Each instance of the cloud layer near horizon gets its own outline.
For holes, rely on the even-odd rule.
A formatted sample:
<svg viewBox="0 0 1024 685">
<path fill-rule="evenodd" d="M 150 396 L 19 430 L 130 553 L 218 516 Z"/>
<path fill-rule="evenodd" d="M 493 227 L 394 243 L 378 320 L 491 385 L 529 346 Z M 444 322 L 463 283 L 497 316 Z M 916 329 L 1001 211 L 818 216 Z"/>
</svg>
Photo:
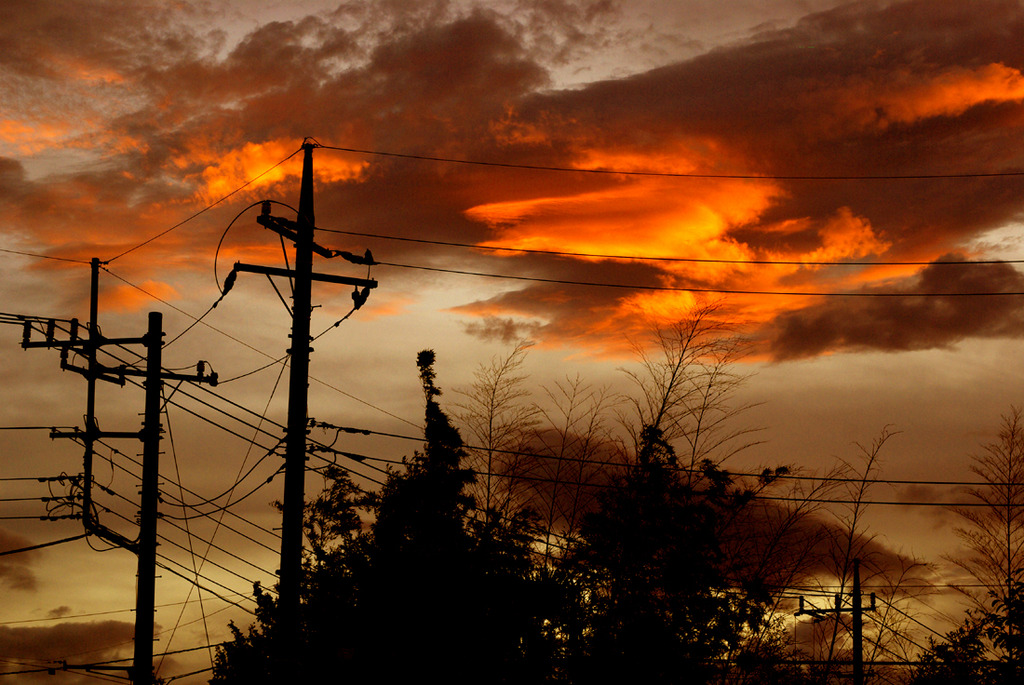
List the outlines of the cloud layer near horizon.
<svg viewBox="0 0 1024 685">
<path fill-rule="evenodd" d="M 763 30 L 740 41 L 652 68 L 571 88 L 559 87 L 552 74 L 617 37 L 607 29 L 627 13 L 613 3 L 541 3 L 518 15 L 448 3 L 424 3 L 405 11 L 387 3 L 268 23 L 238 34 L 197 29 L 203 16 L 138 2 L 115 27 L 105 4 L 9 2 L 1 28 L 0 83 L 7 107 L 0 123 L 0 201 L 8 228 L 3 246 L 83 259 L 114 256 L 158 233 L 290 155 L 306 134 L 340 147 L 537 166 L 752 176 L 921 176 L 1023 170 L 1024 8 L 1008 0 L 859 2 L 803 17 L 790 28 Z M 1020 219 L 1021 176 L 879 180 L 700 179 L 496 168 L 317 150 L 319 227 L 407 238 L 567 252 L 719 261 L 646 261 L 444 249 L 413 243 L 332 235 L 321 240 L 352 249 L 365 243 L 385 262 L 567 281 L 727 292 L 723 312 L 750 331 L 766 355 L 781 359 L 860 349 L 902 350 L 949 346 L 965 338 L 1024 335 L 1017 296 L 964 297 L 962 293 L 1023 292 L 1022 276 L 1010 265 L 850 267 L 806 262 L 934 262 L 946 255 L 1003 256 L 980 248 L 990 233 Z M 469 332 L 487 337 L 533 336 L 544 343 L 613 351 L 649 320 L 677 318 L 694 300 L 692 293 L 525 281 L 503 294 L 458 304 Z M 119 269 L 172 297 L 183 274 L 208 270 L 223 224 L 193 222 L 117 262 Z M 239 194 L 235 207 L 262 197 L 292 197 L 299 166 L 295 157 Z M 265 254 L 267 238 L 251 231 L 229 241 L 227 255 Z M 417 272 L 391 268 L 375 274 L 403 298 L 415 287 Z M 861 293 L 846 297 L 756 295 L 762 291 Z M 73 155 L 76 163 L 53 166 L 58 154 Z M 775 266 L 734 262 L 785 261 Z"/>
</svg>

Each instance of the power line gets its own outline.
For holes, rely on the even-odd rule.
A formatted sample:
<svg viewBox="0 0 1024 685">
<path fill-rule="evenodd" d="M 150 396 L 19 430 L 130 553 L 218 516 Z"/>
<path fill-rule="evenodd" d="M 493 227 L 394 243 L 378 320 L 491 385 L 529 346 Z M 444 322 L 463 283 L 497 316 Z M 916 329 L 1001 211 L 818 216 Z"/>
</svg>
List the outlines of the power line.
<svg viewBox="0 0 1024 685">
<path fill-rule="evenodd" d="M 194 573 L 195 578 L 191 578 L 178 572 L 166 565 L 158 561 L 157 566 L 165 569 L 210 594 L 251 614 L 253 612 L 200 584 L 196 578 L 200 578 L 219 587 L 229 591 L 234 596 L 245 596 L 232 588 L 226 586 L 202 574 Z M 158 552 L 157 557 L 169 563 L 175 564 L 188 570 L 185 565 Z M 116 511 L 103 506 L 104 510 L 131 524 L 132 520 Z M 223 567 L 218 567 L 223 570 L 239 577 L 251 584 L 252 581 Z M 173 545 L 183 549 L 187 549 L 163 536 L 159 536 L 164 540 Z M 254 603 L 256 601 L 245 597 Z"/>
<path fill-rule="evenodd" d="M 27 619 L 0 622 L 0 626 L 7 625 L 59 621 L 65 621 L 70 619 L 89 618 L 99 616 L 130 613 L 134 612 L 136 608 L 126 608 L 126 609 L 95 612 L 57 616 L 52 616 L 43 618 Z M 173 602 L 157 605 L 153 608 L 163 608 L 176 607 L 198 602 L 201 600 L 187 600 L 183 602 Z M 248 596 L 249 593 L 239 593 L 239 596 Z"/>
<path fill-rule="evenodd" d="M 71 480 L 71 477 L 63 473 L 61 476 L 39 477 L 4 477 L 0 478 L 0 482 L 26 481 L 47 482 L 51 482 L 56 481 L 61 482 Z"/>
<path fill-rule="evenodd" d="M 1024 176 L 1024 171 L 977 172 L 924 174 L 811 175 L 757 174 L 728 174 L 654 171 L 650 170 L 629 170 L 609 168 L 585 168 L 550 165 L 539 165 L 445 157 L 326 145 L 315 143 L 316 147 L 356 154 L 467 165 L 553 172 L 649 177 L 687 178 L 694 179 L 808 181 L 859 181 L 882 180 L 928 180 L 1015 177 Z"/>
<path fill-rule="evenodd" d="M 755 500 L 820 504 L 841 504 L 891 506 L 956 507 L 990 507 L 990 504 L 974 502 L 963 503 L 951 502 L 909 502 L 889 500 L 867 500 L 765 495 L 754 493 L 750 498 Z M 473 469 L 468 469 L 475 475 L 556 484 L 560 484 L 606 489 L 622 489 L 624 486 L 609 482 L 571 481 L 524 473 L 506 473 Z M 590 461 L 582 458 L 562 457 L 555 457 L 538 453 L 517 453 L 522 455 L 548 459 L 558 459 L 568 461 L 575 461 L 596 466 L 608 465 L 628 468 L 630 464 L 624 463 Z M 361 459 L 403 466 L 404 461 L 363 455 L 356 455 Z M 741 474 L 724 471 L 722 475 L 756 477 L 763 474 Z M 697 473 L 701 473 L 700 469 L 687 469 L 680 467 L 674 467 L 669 470 Z M 802 477 L 814 480 L 829 480 L 826 478 Z M 466 449 L 484 449 L 464 445 Z M 862 482 L 856 479 L 843 479 L 852 482 Z M 506 452 L 503 450 L 491 450 L 495 452 Z M 779 480 L 787 477 L 780 474 Z M 875 480 L 867 483 L 874 484 Z M 383 473 L 388 473 L 378 468 Z"/>
<path fill-rule="evenodd" d="M 201 517 L 209 517 L 218 512 L 224 512 L 273 537 L 279 538 L 280 536 L 272 531 L 264 528 L 246 518 L 239 515 L 225 507 L 221 507 L 211 512 L 202 512 L 194 505 L 178 501 L 171 493 L 162 493 L 167 497 L 188 508 L 198 512 Z M 272 552 L 277 550 L 257 540 L 225 523 L 221 522 L 221 526 L 254 543 Z M 161 476 L 170 483 L 199 498 L 198 494 L 171 479 Z M 136 478 L 140 477 L 119 464 L 113 464 L 118 468 Z M 121 452 L 113 450 L 136 465 L 141 466 L 139 462 Z M 165 515 L 160 518 L 172 520 L 177 520 L 177 517 Z M 270 482 L 269 478 L 265 483 L 260 484 L 253 492 L 263 487 Z M 237 504 L 242 498 L 232 503 L 232 505 Z M 252 492 L 244 496 L 249 497 Z M 105 443 L 99 442 L 108 447 Z"/>
<path fill-rule="evenodd" d="M 7 249 L 0 248 L 0 252 L 14 254 L 36 258 L 75 263 L 87 265 L 91 262 L 88 261 L 43 254 Z"/>
<path fill-rule="evenodd" d="M 180 384 L 176 392 L 220 413 L 254 430 L 257 434 L 262 433 L 271 437 L 277 437 L 273 434 L 263 429 L 259 426 L 246 422 L 222 409 L 200 399 L 180 389 Z M 258 418 L 261 424 L 265 422 L 283 430 L 284 426 L 270 419 L 266 418 L 266 409 L 262 415 L 244 406 L 222 396 L 201 384 L 196 387 L 198 387 L 205 392 L 233 406 Z M 165 404 L 176 406 L 198 418 L 238 437 L 242 439 L 246 439 L 245 437 L 220 424 L 185 407 L 179 403 L 168 399 Z M 329 447 L 315 441 L 309 441 L 313 443 L 313 449 L 319 448 L 323 450 L 331 451 L 342 456 L 350 456 L 346 453 L 334 450 Z M 277 470 L 266 482 L 257 486 L 254 490 L 234 502 L 236 503 L 249 496 L 267 484 L 281 470 Z M 370 477 L 351 470 L 352 469 L 345 469 L 352 473 L 368 479 L 375 483 L 380 484 L 380 482 Z M 114 359 L 124 364 L 125 360 L 119 357 L 108 350 L 103 350 Z M 264 459 L 276 449 L 276 444 L 274 448 L 264 448 L 268 451 L 261 460 Z M 225 493 L 213 499 L 218 499 L 223 496 L 230 493 L 233 488 L 237 487 L 237 483 Z M 138 354 L 128 348 L 119 345 L 123 350 L 132 354 Z M 141 387 L 140 383 L 132 379 L 128 379 L 132 384 Z M 217 511 L 205 513 L 199 515 L 211 515 Z M 125 456 L 127 456 L 118 451 L 111 448 L 114 451 Z M 278 445 L 281 439 L 278 436 Z M 257 444 L 255 443 L 250 441 L 250 444 Z M 253 469 L 245 474 L 251 473 Z M 190 385 L 197 385 L 194 382 Z M 135 463 L 138 464 L 135 460 L 131 460 Z M 200 510 L 193 507 L 196 511 Z M 268 409 L 269 407 L 269 399 L 268 401 Z M 375 470 L 381 471 L 379 468 Z"/>
<path fill-rule="evenodd" d="M 274 576 L 273 572 L 258 566 L 224 549 L 176 524 L 168 523 L 172 527 L 185 532 L 188 538 L 197 540 L 206 544 L 210 547 L 246 564 L 270 577 Z M 251 579 L 208 559 L 203 556 L 202 561 L 207 562 L 232 575 L 251 583 Z M 163 535 L 157 535 L 160 539 L 177 548 L 189 553 L 194 561 L 195 555 L 191 549 Z M 106 487 L 105 491 L 129 503 L 134 504 L 131 500 Z M 117 512 L 107 509 L 111 513 L 124 519 L 130 520 Z M 197 570 L 190 571 L 197 577 L 204 577 Z M 180 562 L 173 561 L 184 567 Z M 170 557 L 165 557 L 170 561 Z"/>
<path fill-rule="evenodd" d="M 163 411 L 167 425 L 167 433 L 175 469 L 175 474 L 181 496 L 183 513 L 186 508 L 184 504 L 184 489 L 181 483 L 181 475 L 169 412 L 165 406 Z M 192 564 L 193 572 L 197 574 L 202 566 L 197 567 L 195 551 L 193 545 L 193 537 L 187 516 L 184 520 L 187 542 Z M 207 643 L 209 643 L 209 630 L 203 597 L 201 589 L 198 594 L 201 618 Z M 168 645 L 172 642 L 182 621 L 187 604 L 182 604 L 168 640 Z M 203 557 L 204 565 L 212 545 L 212 540 Z M 185 600 L 190 598 L 195 586 L 190 586 Z M 162 659 L 156 670 L 157 676 L 163 663 Z M 160 395 L 164 395 L 164 389 L 161 385 Z M 216 530 L 211 537 L 215 536 Z"/>
<path fill-rule="evenodd" d="M 169 228 L 126 250 L 107 260 L 104 264 L 108 264 L 164 236 L 201 215 L 239 192 L 290 159 L 303 148 L 300 147 L 283 159 L 214 202 Z"/>
<path fill-rule="evenodd" d="M 852 477 L 822 476 L 805 475 L 789 473 L 771 473 L 772 479 L 836 483 L 859 483 L 866 482 L 873 485 L 923 485 L 946 486 L 968 486 L 972 487 L 991 486 L 1024 485 L 1024 483 L 1009 483 L 978 481 L 940 481 L 885 479 L 867 479 Z M 465 443 L 463 447 L 468 450 L 544 459 L 558 459 L 600 466 L 627 466 L 625 462 L 586 459 L 582 457 L 557 457 L 538 451 L 531 452 L 487 447 Z M 327 430 L 333 430 L 352 434 L 373 435 L 388 437 L 409 441 L 423 442 L 425 437 L 408 435 L 370 429 L 333 425 L 325 422 L 313 420 L 312 426 Z M 725 476 L 757 478 L 762 477 L 765 473 L 734 471 L 726 469 L 721 471 Z M 379 457 L 365 456 L 364 459 L 398 464 L 402 462 Z M 673 467 L 673 470 L 691 473 L 701 473 L 701 469 L 694 469 L 683 467 Z"/>
<path fill-rule="evenodd" d="M 83 534 L 74 536 L 55 541 L 35 545 L 12 550 L 8 550 L 0 552 L 0 556 L 4 556 L 14 554 L 31 551 L 43 548 L 57 545 L 79 540 L 86 537 L 88 534 Z"/>
<path fill-rule="evenodd" d="M 391 262 L 377 262 L 382 266 L 497 279 L 565 285 L 635 290 L 724 294 L 771 296 L 847 297 L 864 298 L 934 298 L 957 297 L 1002 296 L 1024 296 L 1024 291 L 946 292 L 879 292 L 861 291 L 857 292 L 785 291 L 685 286 L 666 286 L 616 283 L 596 281 L 583 281 L 502 274 L 397 263 Z"/>
<path fill-rule="evenodd" d="M 194 573 L 185 565 L 162 554 L 158 554 L 159 558 L 166 562 L 173 564 L 185 569 L 186 573 L 192 573 L 194 577 L 190 577 L 177 571 L 163 563 L 157 562 L 157 565 L 193 585 L 197 588 L 227 603 L 235 606 L 252 615 L 256 615 L 253 611 L 235 602 L 228 599 L 223 595 L 210 589 L 199 582 L 200 578 L 205 581 L 225 590 L 232 596 L 239 596 L 255 604 L 256 600 L 249 597 L 200 573 Z M 220 567 L 227 572 L 253 584 L 250 579 Z"/>
<path fill-rule="evenodd" d="M 945 638 L 946 636 L 912 616 L 896 606 L 895 604 L 887 600 L 883 597 L 878 597 L 878 599 L 892 609 L 918 625 L 930 631 L 941 638 Z M 913 644 L 923 649 L 927 649 L 916 643 Z"/>
<path fill-rule="evenodd" d="M 329 383 L 311 375 L 309 379 L 363 405 L 403 422 L 416 427 L 416 424 L 391 412 L 353 395 Z M 272 361 L 272 363 L 243 375 L 249 375 L 282 361 L 234 336 L 203 321 L 203 325 L 215 332 L 252 351 Z M 104 267 L 107 273 L 154 300 L 162 303 L 181 314 L 194 320 L 198 318 L 128 280 Z M 237 376 L 228 380 L 236 380 L 243 376 Z"/>
<path fill-rule="evenodd" d="M 818 504 L 828 504 L 893 506 L 952 507 L 982 508 L 993 506 L 986 503 L 970 502 L 966 503 L 952 502 L 914 502 L 894 500 L 867 500 L 824 498 L 820 497 L 776 496 L 754 493 L 750 495 L 753 500 Z M 563 485 L 577 485 L 583 487 L 606 489 L 624 489 L 625 486 L 608 482 L 596 482 L 584 480 L 566 480 L 524 473 L 495 472 L 478 469 L 468 469 L 475 475 Z M 404 461 L 360 455 L 363 459 L 398 465 L 402 465 Z M 629 464 L 616 464 L 623 468 L 627 468 Z M 598 462 L 585 462 L 597 466 Z M 724 475 L 736 475 L 727 472 L 723 472 Z M 563 459 L 559 457 L 546 457 L 553 459 Z M 565 458 L 565 460 L 576 461 L 576 459 Z"/>
<path fill-rule="evenodd" d="M 59 427 L 53 426 L 0 426 L 0 431 L 10 431 L 33 430 L 42 430 L 55 431 Z M 61 427 L 65 429 L 70 427 Z"/>
<path fill-rule="evenodd" d="M 81 518 L 81 514 L 70 514 L 68 515 L 41 515 L 31 516 L 27 515 L 19 516 L 0 516 L 0 520 L 33 520 L 52 521 L 70 519 L 76 519 Z"/>
<path fill-rule="evenodd" d="M 228 599 L 224 596 L 214 591 L 203 585 L 196 580 L 185 575 L 158 561 L 157 565 L 180 578 L 213 596 L 225 602 L 234 606 L 251 615 L 255 616 L 255 612 L 248 608 Z M 229 591 L 232 596 L 240 596 L 241 594 L 204 576 L 198 575 L 203 579 Z M 162 558 L 173 563 L 178 563 L 166 558 L 161 555 L 157 555 Z M 256 600 L 249 600 L 254 602 Z"/>
<path fill-rule="evenodd" d="M 879 266 L 930 266 L 934 265 L 947 266 L 972 265 L 1024 264 L 1024 260 L 955 260 L 913 261 L 838 261 L 730 259 L 636 255 L 579 252 L 563 250 L 552 250 L 466 243 L 406 237 L 382 234 L 318 228 L 318 231 L 360 237 L 366 237 L 439 246 L 452 247 L 486 251 L 493 251 L 600 259 L 708 264 L 809 266 L 854 266 L 858 267 Z"/>
</svg>

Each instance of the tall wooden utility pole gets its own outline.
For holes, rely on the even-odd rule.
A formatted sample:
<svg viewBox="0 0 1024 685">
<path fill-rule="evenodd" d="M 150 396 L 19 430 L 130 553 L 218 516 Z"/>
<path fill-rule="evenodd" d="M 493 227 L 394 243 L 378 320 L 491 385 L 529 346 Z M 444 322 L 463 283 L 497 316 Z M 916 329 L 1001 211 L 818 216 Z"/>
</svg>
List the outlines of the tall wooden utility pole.
<svg viewBox="0 0 1024 685">
<path fill-rule="evenodd" d="M 285 636 L 294 633 L 298 622 L 299 590 L 303 536 L 302 528 L 306 451 L 309 361 L 311 352 L 310 343 L 311 289 L 313 232 L 315 226 L 312 168 L 312 155 L 313 145 L 307 142 L 303 146 L 304 153 L 295 245 L 294 285 L 290 356 L 290 369 L 282 523 L 279 597 L 281 626 Z"/>
<path fill-rule="evenodd" d="M 153 681 L 153 651 L 157 531 L 157 508 L 159 493 L 159 455 L 162 430 L 160 419 L 162 388 L 161 374 L 163 337 L 162 316 L 159 312 L 150 312 L 146 340 L 147 356 L 145 382 L 145 412 L 142 432 L 143 452 L 139 537 L 138 544 L 138 567 L 134 656 L 132 678 L 133 685 L 150 685 Z"/>
<path fill-rule="evenodd" d="M 295 267 L 290 269 L 235 263 L 232 273 L 245 272 L 289 278 L 293 284 L 291 344 L 288 350 L 290 357 L 289 400 L 285 442 L 285 477 L 282 504 L 282 535 L 278 593 L 278 645 L 275 660 L 279 678 L 294 679 L 302 667 L 297 653 L 300 642 L 300 584 L 302 563 L 305 467 L 307 456 L 308 383 L 310 354 L 311 285 L 315 281 L 351 285 L 364 291 L 352 295 L 357 309 L 377 282 L 373 280 L 313 273 L 313 253 L 329 258 L 340 256 L 356 264 L 373 265 L 372 256 L 358 257 L 349 253 L 326 249 L 314 242 L 315 223 L 312 152 L 318 145 L 306 139 L 302 147 L 304 153 L 298 213 L 296 221 L 270 216 L 270 202 L 265 202 L 259 223 L 293 242 L 295 246 Z"/>
<path fill-rule="evenodd" d="M 57 340 L 53 334 L 53 325 L 48 326 L 46 340 L 39 342 L 32 341 L 33 328 L 27 321 L 21 347 L 56 347 L 62 350 L 61 367 L 83 375 L 88 380 L 86 426 L 84 431 L 51 431 L 51 438 L 72 438 L 85 443 L 83 486 L 83 520 L 86 531 L 134 552 L 138 557 L 135 637 L 133 665 L 128 669 L 133 685 L 152 685 L 157 531 L 159 492 L 159 459 L 162 430 L 160 421 L 163 381 L 169 379 L 217 385 L 217 374 L 206 375 L 201 364 L 196 374 L 173 373 L 162 369 L 162 350 L 163 344 L 162 315 L 158 312 L 150 312 L 148 331 L 143 337 L 106 338 L 101 335 L 97 324 L 99 260 L 93 258 L 92 267 L 89 339 L 78 338 L 78 321 L 72 319 L 69 340 Z M 91 496 L 92 464 L 95 441 L 106 438 L 128 438 L 142 440 L 143 457 L 138 538 L 131 540 L 103 526 L 93 517 Z M 95 414 L 95 380 L 104 380 L 124 386 L 127 375 L 144 377 L 145 397 L 143 426 L 140 431 L 99 431 Z M 102 346 L 144 344 L 147 351 L 145 369 L 123 366 L 111 367 L 100 364 L 95 356 Z M 87 361 L 87 367 L 79 367 L 68 361 L 70 350 L 83 350 Z M 123 667 L 107 667 L 112 670 Z"/>
<path fill-rule="evenodd" d="M 852 680 L 854 685 L 864 685 L 863 636 L 863 614 L 865 610 L 874 611 L 876 607 L 876 598 L 873 592 L 870 596 L 870 606 L 865 608 L 862 604 L 862 597 L 860 575 L 860 559 L 853 559 L 853 584 L 851 596 L 851 609 L 844 609 L 841 593 L 835 593 L 835 606 L 830 608 L 807 608 L 803 597 L 799 597 L 799 609 L 794 616 L 811 615 L 817 620 L 823 620 L 829 618 L 839 621 L 843 612 L 849 611 L 852 615 Z"/>
<path fill-rule="evenodd" d="M 853 685 L 864 685 L 863 640 L 862 622 L 863 618 L 863 608 L 861 602 L 860 567 L 860 559 L 853 559 L 852 615 L 853 623 L 852 629 L 853 639 Z"/>
</svg>

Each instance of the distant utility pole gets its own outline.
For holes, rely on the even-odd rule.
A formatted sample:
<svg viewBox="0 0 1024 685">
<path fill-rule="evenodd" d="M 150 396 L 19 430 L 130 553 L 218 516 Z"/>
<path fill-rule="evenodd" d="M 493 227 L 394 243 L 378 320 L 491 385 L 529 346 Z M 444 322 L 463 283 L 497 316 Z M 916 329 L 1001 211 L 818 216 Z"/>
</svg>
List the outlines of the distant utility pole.
<svg viewBox="0 0 1024 685">
<path fill-rule="evenodd" d="M 862 604 L 862 599 L 860 575 L 860 559 L 853 559 L 853 584 L 851 596 L 851 608 L 845 610 L 842 605 L 842 593 L 836 593 L 834 607 L 821 609 L 813 607 L 806 609 L 803 595 L 799 599 L 799 609 L 794 616 L 810 615 L 819 620 L 827 618 L 833 618 L 839 622 L 841 613 L 849 611 L 852 615 L 852 633 L 853 645 L 852 664 L 853 670 L 852 679 L 854 685 L 864 685 L 863 634 L 863 613 L 865 609 Z M 874 611 L 876 607 L 876 599 L 875 594 L 871 592 L 869 611 Z"/>
<path fill-rule="evenodd" d="M 99 259 L 92 259 L 89 335 L 87 339 L 78 338 L 79 321 L 72 319 L 68 340 L 56 340 L 53 324 L 47 326 L 44 341 L 32 341 L 33 328 L 30 322 L 25 323 L 22 348 L 44 347 L 61 349 L 61 368 L 82 374 L 88 382 L 85 430 L 51 431 L 51 438 L 70 438 L 82 441 L 85 446 L 83 485 L 83 523 L 87 532 L 132 551 L 138 555 L 136 617 L 133 665 L 128 670 L 134 685 L 151 685 L 153 681 L 153 653 L 157 528 L 159 492 L 159 459 L 162 430 L 160 419 L 163 384 L 165 379 L 217 384 L 217 374 L 206 375 L 202 361 L 198 364 L 196 374 L 171 373 L 162 369 L 162 351 L 163 343 L 162 316 L 159 312 L 150 312 L 147 332 L 143 337 L 123 338 L 103 338 L 97 325 Z M 143 466 L 140 501 L 139 534 L 134 541 L 101 525 L 92 513 L 92 463 L 96 441 L 105 438 L 134 438 L 143 442 Z M 96 380 L 104 380 L 124 386 L 127 376 L 144 377 L 145 398 L 143 426 L 139 431 L 99 431 L 95 413 Z M 130 345 L 141 344 L 146 347 L 146 369 L 124 366 L 111 367 L 100 364 L 97 359 L 97 350 L 106 345 Z M 83 350 L 87 365 L 83 368 L 68 362 L 69 350 Z"/>
<path fill-rule="evenodd" d="M 353 300 L 357 309 L 377 284 L 375 280 L 313 273 L 313 252 L 327 258 L 340 256 L 354 263 L 370 266 L 375 263 L 369 253 L 363 257 L 324 248 L 314 242 L 315 225 L 312 151 L 318 145 L 307 140 L 302 145 L 304 153 L 297 220 L 292 221 L 270 215 L 270 202 L 264 203 L 262 215 L 257 219 L 260 224 L 293 242 L 295 246 L 295 264 L 293 270 L 237 263 L 232 272 L 245 272 L 291 278 L 293 283 L 293 295 L 290 358 L 289 400 L 286 433 L 285 479 L 282 506 L 282 536 L 278 594 L 278 668 L 297 672 L 300 667 L 297 651 L 299 636 L 300 581 L 303 543 L 304 485 L 307 449 L 308 389 L 310 346 L 311 287 L 313 280 L 354 286 Z"/>
</svg>

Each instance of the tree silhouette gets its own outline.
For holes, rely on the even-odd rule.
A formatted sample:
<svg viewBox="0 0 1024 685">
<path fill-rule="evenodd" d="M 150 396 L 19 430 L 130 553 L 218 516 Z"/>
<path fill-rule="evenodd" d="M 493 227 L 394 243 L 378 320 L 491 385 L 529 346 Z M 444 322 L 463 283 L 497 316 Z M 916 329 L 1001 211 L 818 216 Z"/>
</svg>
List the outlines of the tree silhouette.
<svg viewBox="0 0 1024 685">
<path fill-rule="evenodd" d="M 1018 572 L 1015 577 L 1011 577 L 1003 588 L 989 590 L 987 608 L 969 610 L 963 624 L 946 635 L 945 640 L 938 642 L 930 640 L 930 650 L 923 654 L 911 680 L 911 685 L 955 685 L 961 683 L 976 685 L 1015 685 L 1024 679 L 1024 668 L 1019 657 L 1024 646 L 1024 585 Z M 1007 592 L 1006 598 L 1001 593 L 1004 588 Z"/>
<path fill-rule="evenodd" d="M 724 458 L 752 444 L 746 431 L 731 429 L 726 419 L 736 416 L 728 399 L 737 379 L 725 370 L 725 357 L 705 358 L 688 346 L 704 336 L 701 310 L 696 321 L 673 330 L 663 351 L 677 358 L 645 363 L 651 378 L 635 407 L 638 421 L 658 419 L 615 438 L 609 420 L 614 402 L 607 392 L 570 378 L 546 391 L 554 406 L 542 411 L 527 407 L 518 369 L 523 349 L 495 362 L 468 395 L 475 435 L 485 449 L 473 459 L 441 404 L 432 350 L 421 351 L 416 359 L 425 405 L 423 447 L 389 472 L 378 493 L 363 493 L 339 467 L 324 469 L 324 491 L 307 504 L 304 530 L 308 543 L 303 576 L 301 618 L 304 674 L 314 681 L 393 682 L 433 679 L 453 683 L 602 683 L 618 680 L 651 683 L 709 683 L 726 671 L 723 661 L 755 654 L 758 662 L 743 668 L 749 682 L 783 682 L 795 672 L 765 664 L 786 650 L 785 640 L 763 627 L 769 597 L 753 573 L 737 580 L 738 565 L 725 541 L 736 541 L 735 529 L 749 521 L 755 489 L 727 475 L 711 457 Z M 233 640 L 218 651 L 214 684 L 273 682 L 276 605 L 272 594 L 257 588 L 257 620 L 244 631 L 232 625 Z M 498 456 L 518 444 L 533 463 L 491 474 Z M 535 479 L 529 488 L 498 484 L 506 476 Z M 779 472 L 767 469 L 755 488 L 767 487 Z M 469 464 L 488 469 L 483 487 Z M 759 636 L 756 650 L 743 649 L 752 634 Z M 683 464 L 676 456 L 675 441 L 684 446 Z M 711 354 L 720 350 L 709 342 L 702 349 Z"/>
<path fill-rule="evenodd" d="M 570 555 L 586 593 L 588 622 L 578 653 L 574 654 L 570 668 L 575 683 L 596 683 L 623 680 L 648 683 L 702 683 L 710 681 L 715 671 L 713 660 L 726 654 L 738 644 L 745 629 L 756 625 L 763 613 L 759 599 L 732 587 L 723 575 L 717 533 L 720 521 L 730 509 L 743 505 L 743 496 L 733 488 L 731 480 L 708 461 L 702 464 L 701 487 L 694 487 L 688 475 L 678 469 L 674 450 L 657 427 L 643 428 L 636 460 L 624 478 L 601 494 L 599 508 L 584 519 L 579 546 Z"/>
<path fill-rule="evenodd" d="M 339 466 L 331 466 L 324 471 L 325 487 L 318 497 L 305 506 L 304 531 L 311 544 L 304 556 L 300 590 L 300 650 L 304 676 L 312 681 L 322 681 L 338 671 L 340 661 L 351 660 L 354 645 L 360 628 L 356 597 L 359 578 L 365 575 L 365 536 L 360 534 L 361 522 L 357 509 L 365 504 L 365 495 Z M 234 638 L 217 649 L 211 682 L 215 685 L 281 683 L 282 675 L 273 660 L 278 652 L 275 645 L 280 636 L 276 624 L 277 607 L 275 596 L 256 584 L 254 594 L 257 601 L 256 620 L 244 631 L 232 623 L 229 627 Z"/>
<path fill-rule="evenodd" d="M 1012 579 L 1024 568 L 1024 416 L 1019 408 L 1014 407 L 1003 417 L 997 440 L 984 445 L 982 453 L 972 457 L 971 469 L 985 484 L 971 489 L 969 493 L 977 507 L 952 507 L 963 523 L 953 530 L 964 545 L 964 552 L 950 558 L 953 562 L 981 584 L 990 588 L 1003 603 L 1010 599 Z M 976 607 L 985 612 L 989 607 L 988 594 L 972 595 L 968 592 Z"/>
<path fill-rule="evenodd" d="M 521 370 L 531 343 L 520 340 L 508 354 L 490 359 L 489 363 L 480 365 L 474 373 L 474 380 L 468 387 L 455 391 L 461 396 L 454 413 L 475 446 L 469 450 L 469 462 L 480 475 L 472 489 L 478 508 L 489 516 L 505 516 L 529 507 L 528 481 L 521 478 L 532 470 L 536 464 L 529 451 L 530 436 L 539 419 L 539 410 L 530 400 L 530 394 L 525 385 L 527 378 Z"/>
<path fill-rule="evenodd" d="M 968 681 L 976 685 L 1019 683 L 1024 675 L 1021 662 L 1024 657 L 1024 417 L 1020 408 L 1014 407 L 1003 417 L 997 439 L 985 445 L 981 454 L 972 457 L 971 470 L 985 483 L 968 490 L 976 507 L 952 507 L 963 523 L 954 529 L 964 549 L 948 559 L 989 590 L 983 595 L 966 588 L 962 590 L 972 605 L 963 624 L 946 635 L 944 642 L 932 643 L 932 650 L 924 655 L 913 682 L 917 685 L 934 685 Z"/>
<path fill-rule="evenodd" d="M 467 491 L 474 473 L 460 464 L 466 455 L 460 436 L 438 403 L 441 390 L 435 385 L 434 352 L 419 353 L 417 362 L 425 398 L 424 450 L 404 460 L 404 470 L 391 472 L 379 493 L 364 495 L 339 468 L 327 472 L 329 485 L 306 509 L 305 531 L 310 543 L 303 575 L 302 639 L 304 674 L 315 681 L 351 678 L 355 682 L 401 682 L 429 676 L 449 683 L 478 682 L 485 668 L 490 682 L 532 682 L 527 648 L 541 612 L 529 573 L 531 533 L 528 516 L 505 519 L 475 517 L 474 501 Z M 274 640 L 276 606 L 271 595 L 256 588 L 259 604 L 256 622 L 245 632 L 232 625 L 233 640 L 218 650 L 212 683 L 272 683 L 273 664 L 268 660 Z M 360 531 L 359 508 L 365 508 L 374 519 L 368 531 Z"/>
</svg>

